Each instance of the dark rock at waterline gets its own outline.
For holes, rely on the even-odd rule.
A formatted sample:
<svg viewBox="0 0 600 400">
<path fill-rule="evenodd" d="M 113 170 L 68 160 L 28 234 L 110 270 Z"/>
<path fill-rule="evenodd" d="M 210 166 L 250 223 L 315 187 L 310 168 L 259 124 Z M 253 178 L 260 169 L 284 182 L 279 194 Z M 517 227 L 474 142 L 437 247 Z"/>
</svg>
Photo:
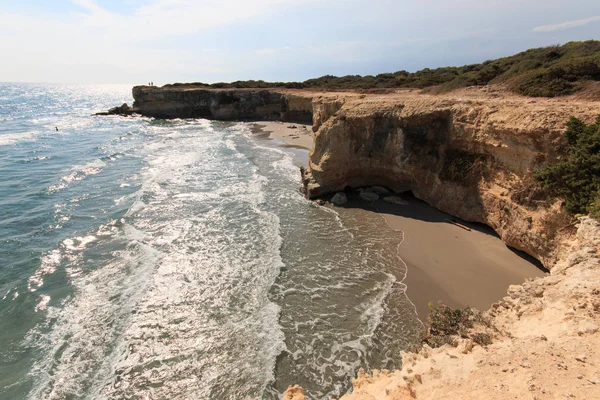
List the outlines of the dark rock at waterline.
<svg viewBox="0 0 600 400">
<path fill-rule="evenodd" d="M 120 106 L 115 107 L 111 108 L 106 112 L 104 112 L 96 113 L 95 115 L 105 116 L 108 115 L 113 115 L 130 116 L 134 114 L 135 110 L 126 103 L 125 103 Z"/>
</svg>

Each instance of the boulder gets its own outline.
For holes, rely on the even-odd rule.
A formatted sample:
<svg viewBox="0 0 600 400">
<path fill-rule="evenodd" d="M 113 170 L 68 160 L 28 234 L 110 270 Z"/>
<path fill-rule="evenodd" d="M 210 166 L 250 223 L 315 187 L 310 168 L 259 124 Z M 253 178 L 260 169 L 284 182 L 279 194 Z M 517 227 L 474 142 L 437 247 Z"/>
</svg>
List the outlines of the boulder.
<svg viewBox="0 0 600 400">
<path fill-rule="evenodd" d="M 397 196 L 388 196 L 382 199 L 384 200 L 384 201 L 391 204 L 402 205 L 408 205 L 409 203 L 401 198 Z"/>
<path fill-rule="evenodd" d="M 345 204 L 348 200 L 346 194 L 342 192 L 337 192 L 330 200 L 330 202 L 335 205 L 338 206 Z"/>
<path fill-rule="evenodd" d="M 120 106 L 114 107 L 109 109 L 108 112 L 102 112 L 94 114 L 103 116 L 110 115 L 115 115 L 130 116 L 134 113 L 134 109 L 131 107 L 126 103 L 125 103 Z"/>
<path fill-rule="evenodd" d="M 361 199 L 365 200 L 366 201 L 375 201 L 379 199 L 379 195 L 375 193 L 365 191 L 361 191 L 359 195 Z"/>
<path fill-rule="evenodd" d="M 282 399 L 283 400 L 306 400 L 306 399 L 303 388 L 297 385 L 292 386 L 290 385 L 284 393 Z"/>
<path fill-rule="evenodd" d="M 368 189 L 370 189 L 370 191 L 379 195 L 383 195 L 390 194 L 390 191 L 387 189 L 381 186 L 372 186 Z"/>
</svg>

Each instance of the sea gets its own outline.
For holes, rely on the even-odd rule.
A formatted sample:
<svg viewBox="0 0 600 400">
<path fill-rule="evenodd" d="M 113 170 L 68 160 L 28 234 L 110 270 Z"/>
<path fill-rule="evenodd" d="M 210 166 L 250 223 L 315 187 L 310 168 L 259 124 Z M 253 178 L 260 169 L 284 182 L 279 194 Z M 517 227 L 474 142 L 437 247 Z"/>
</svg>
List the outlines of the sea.
<svg viewBox="0 0 600 400">
<path fill-rule="evenodd" d="M 408 350 L 418 342 L 424 327 L 406 294 L 406 266 L 398 254 L 404 232 L 392 230 L 378 214 L 359 208 L 331 208 L 306 200 L 301 192 L 299 164 L 307 161 L 307 151 L 254 135 L 249 124 L 192 119 L 159 120 L 142 117 L 93 116 L 97 112 L 131 101 L 131 85 L 69 85 L 0 83 L 0 400 L 29 399 L 278 399 L 289 385 L 300 384 L 310 399 L 333 399 L 351 390 L 351 380 L 359 369 L 399 368 L 401 350 Z"/>
</svg>

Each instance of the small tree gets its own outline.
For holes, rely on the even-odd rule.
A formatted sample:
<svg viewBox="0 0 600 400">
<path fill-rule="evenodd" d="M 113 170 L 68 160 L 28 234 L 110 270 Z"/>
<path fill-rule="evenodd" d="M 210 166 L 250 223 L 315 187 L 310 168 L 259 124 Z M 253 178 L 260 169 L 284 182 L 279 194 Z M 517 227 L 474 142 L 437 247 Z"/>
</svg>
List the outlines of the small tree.
<svg viewBox="0 0 600 400">
<path fill-rule="evenodd" d="M 565 134 L 567 155 L 563 160 L 556 164 L 550 166 L 535 175 L 545 189 L 548 189 L 550 193 L 565 198 L 565 208 L 572 213 L 592 213 L 592 205 L 598 197 L 600 192 L 600 115 L 594 124 L 587 125 L 577 118 L 571 117 L 567 124 L 567 130 Z"/>
</svg>

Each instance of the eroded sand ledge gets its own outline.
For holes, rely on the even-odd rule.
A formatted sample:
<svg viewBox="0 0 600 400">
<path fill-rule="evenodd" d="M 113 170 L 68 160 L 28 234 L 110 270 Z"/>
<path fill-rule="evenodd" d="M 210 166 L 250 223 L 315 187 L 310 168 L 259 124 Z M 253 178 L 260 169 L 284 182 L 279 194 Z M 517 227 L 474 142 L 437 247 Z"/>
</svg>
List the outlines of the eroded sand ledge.
<svg viewBox="0 0 600 400">
<path fill-rule="evenodd" d="M 135 107 L 141 114 L 160 117 L 201 116 L 219 119 L 277 119 L 293 121 L 311 116 L 316 134 L 309 165 L 303 177 L 308 196 L 314 198 L 352 187 L 383 185 L 397 191 L 412 190 L 416 196 L 439 209 L 468 221 L 481 222 L 493 228 L 508 245 L 525 251 L 543 262 L 551 272 L 550 276 L 509 288 L 509 295 L 486 312 L 498 330 L 493 344 L 485 348 L 463 339 L 457 348 L 423 349 L 417 354 L 403 354 L 403 369 L 394 373 L 375 371 L 370 376 L 361 372 L 354 383 L 354 393 L 343 397 L 349 399 L 425 399 L 600 398 L 600 258 L 600 224 L 589 218 L 581 218 L 576 229 L 557 203 L 548 206 L 527 194 L 527 182 L 532 172 L 558 157 L 557 149 L 567 120 L 572 114 L 589 123 L 600 113 L 600 103 L 571 98 L 534 100 L 508 94 L 497 88 L 472 88 L 438 96 L 422 95 L 415 91 L 400 91 L 386 94 L 316 93 L 301 91 L 209 91 L 190 88 L 168 89 L 138 87 L 134 89 Z M 464 161 L 469 163 L 464 175 L 459 172 Z M 301 398 L 301 391 L 296 388 L 291 395 Z"/>
</svg>

